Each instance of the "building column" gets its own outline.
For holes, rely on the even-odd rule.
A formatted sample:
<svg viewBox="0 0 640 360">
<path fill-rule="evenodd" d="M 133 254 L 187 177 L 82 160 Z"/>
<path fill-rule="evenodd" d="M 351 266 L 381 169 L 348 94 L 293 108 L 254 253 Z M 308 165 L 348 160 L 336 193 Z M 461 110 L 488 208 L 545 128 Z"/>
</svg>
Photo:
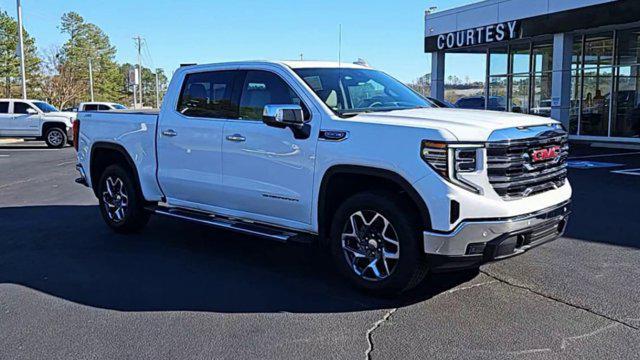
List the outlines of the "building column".
<svg viewBox="0 0 640 360">
<path fill-rule="evenodd" d="M 434 52 L 431 54 L 432 58 L 431 63 L 431 91 L 430 95 L 434 98 L 440 100 L 444 100 L 445 90 L 444 92 L 445 64 L 445 53 L 441 51 L 439 52 Z"/>
<path fill-rule="evenodd" d="M 553 67 L 552 80 L 551 117 L 556 120 L 561 121 L 565 128 L 569 130 L 569 126 L 571 103 L 571 69 L 573 49 L 573 36 L 568 33 L 560 33 L 554 35 L 553 48 Z"/>
</svg>

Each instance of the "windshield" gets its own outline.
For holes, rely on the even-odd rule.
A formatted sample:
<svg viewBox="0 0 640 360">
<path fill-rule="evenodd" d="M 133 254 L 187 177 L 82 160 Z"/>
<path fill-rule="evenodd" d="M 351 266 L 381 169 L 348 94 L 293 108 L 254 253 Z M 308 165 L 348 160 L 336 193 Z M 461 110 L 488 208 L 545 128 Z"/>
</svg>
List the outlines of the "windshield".
<svg viewBox="0 0 640 360">
<path fill-rule="evenodd" d="M 33 104 L 37 106 L 42 112 L 46 113 L 53 112 L 57 112 L 58 110 L 57 108 L 47 103 L 38 101 L 37 102 L 33 102 Z"/>
<path fill-rule="evenodd" d="M 111 105 L 114 107 L 112 108 L 117 109 L 128 109 L 125 106 L 120 104 L 115 103 Z"/>
<path fill-rule="evenodd" d="M 418 108 L 433 107 L 433 104 L 397 80 L 382 72 L 369 69 L 345 68 L 302 68 L 294 70 L 330 109 L 340 116 L 348 116 L 364 112 L 383 111 Z"/>
</svg>

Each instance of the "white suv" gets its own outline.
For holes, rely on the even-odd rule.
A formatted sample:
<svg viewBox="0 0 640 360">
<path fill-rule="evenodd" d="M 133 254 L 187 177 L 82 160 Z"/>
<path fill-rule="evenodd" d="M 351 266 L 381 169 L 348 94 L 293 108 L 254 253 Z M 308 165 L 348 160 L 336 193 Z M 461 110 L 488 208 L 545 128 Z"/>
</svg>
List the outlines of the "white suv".
<svg viewBox="0 0 640 360">
<path fill-rule="evenodd" d="M 73 139 L 72 128 L 72 124 L 76 117 L 76 114 L 71 112 L 62 112 L 53 106 L 43 101 L 35 100 L 9 99 L 0 99 L 0 137 L 23 138 L 36 138 L 44 140 L 49 147 L 60 148 L 64 146 Z"/>
</svg>

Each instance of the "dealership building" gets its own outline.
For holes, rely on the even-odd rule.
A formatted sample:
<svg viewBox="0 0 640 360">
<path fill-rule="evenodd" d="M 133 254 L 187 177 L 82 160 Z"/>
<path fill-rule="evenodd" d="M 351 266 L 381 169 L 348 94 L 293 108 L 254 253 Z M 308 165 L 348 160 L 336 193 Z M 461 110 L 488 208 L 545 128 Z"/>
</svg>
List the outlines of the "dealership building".
<svg viewBox="0 0 640 360">
<path fill-rule="evenodd" d="M 640 143 L 640 0 L 487 0 L 444 11 L 427 12 L 425 16 L 425 51 L 432 54 L 431 95 L 440 100 L 445 98 L 445 74 L 447 54 L 462 53 L 480 61 L 469 61 L 468 67 L 479 66 L 486 75 L 482 95 L 463 100 L 488 109 L 519 112 L 551 117 L 561 121 L 570 132 L 572 139 L 600 142 Z"/>
</svg>

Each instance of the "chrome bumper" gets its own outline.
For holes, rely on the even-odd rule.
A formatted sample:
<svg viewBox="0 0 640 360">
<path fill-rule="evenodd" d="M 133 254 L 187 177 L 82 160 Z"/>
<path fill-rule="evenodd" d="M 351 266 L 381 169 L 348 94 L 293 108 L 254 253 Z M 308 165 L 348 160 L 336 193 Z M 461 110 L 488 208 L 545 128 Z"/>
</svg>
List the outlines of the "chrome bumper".
<svg viewBox="0 0 640 360">
<path fill-rule="evenodd" d="M 477 258 L 481 261 L 488 261 L 497 260 L 522 253 L 530 248 L 555 239 L 563 235 L 570 212 L 569 208 L 570 202 L 568 201 L 549 208 L 530 214 L 505 219 L 469 221 L 463 221 L 450 233 L 424 232 L 424 250 L 426 254 L 460 258 Z"/>
</svg>

